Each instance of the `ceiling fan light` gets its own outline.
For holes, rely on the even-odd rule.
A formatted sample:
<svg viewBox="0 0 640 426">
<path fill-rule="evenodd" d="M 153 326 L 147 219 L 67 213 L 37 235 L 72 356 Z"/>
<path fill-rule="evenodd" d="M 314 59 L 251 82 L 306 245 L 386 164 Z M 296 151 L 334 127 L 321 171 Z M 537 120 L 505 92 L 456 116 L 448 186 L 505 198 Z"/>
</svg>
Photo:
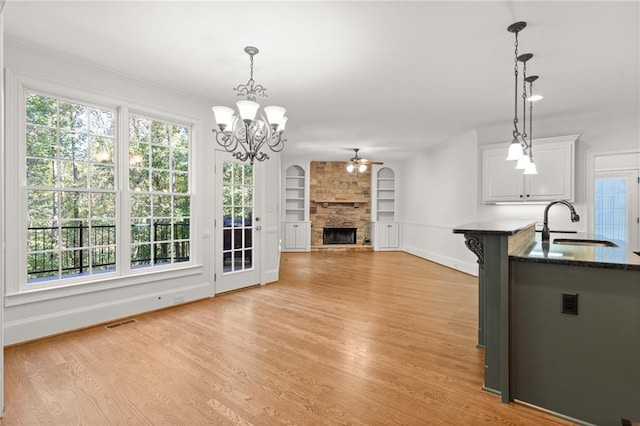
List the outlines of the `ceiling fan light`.
<svg viewBox="0 0 640 426">
<path fill-rule="evenodd" d="M 506 160 L 510 161 L 517 160 L 518 160 L 525 155 L 524 154 L 522 146 L 520 142 L 516 140 L 515 138 L 509 146 L 508 153 Z"/>
<path fill-rule="evenodd" d="M 233 123 L 233 120 L 235 111 L 231 108 L 224 106 L 213 106 L 212 109 L 215 119 L 220 129 L 224 132 L 227 127 Z"/>
<path fill-rule="evenodd" d="M 358 167 L 358 171 L 361 173 L 365 172 L 367 168 L 367 165 L 365 164 L 360 164 Z"/>
<path fill-rule="evenodd" d="M 247 100 L 241 100 L 236 103 L 239 113 L 241 117 L 244 121 L 253 121 L 256 115 L 259 108 L 259 104 L 255 102 Z"/>
<path fill-rule="evenodd" d="M 523 155 L 518 161 L 516 165 L 515 169 L 524 170 L 530 162 L 529 158 L 527 155 Z"/>
<path fill-rule="evenodd" d="M 350 164 L 347 165 L 346 170 L 350 173 L 352 173 L 354 170 L 354 165 L 350 163 Z"/>
</svg>

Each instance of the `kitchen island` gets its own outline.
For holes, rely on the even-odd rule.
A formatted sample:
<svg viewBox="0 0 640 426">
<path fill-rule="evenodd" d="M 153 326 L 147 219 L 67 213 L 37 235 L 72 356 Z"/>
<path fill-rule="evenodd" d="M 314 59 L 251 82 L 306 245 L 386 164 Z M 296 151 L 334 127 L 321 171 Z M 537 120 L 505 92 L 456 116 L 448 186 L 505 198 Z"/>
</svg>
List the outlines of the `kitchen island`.
<svg viewBox="0 0 640 426">
<path fill-rule="evenodd" d="M 622 247 L 599 247 L 571 244 L 554 244 L 555 239 L 588 239 L 585 235 L 551 233 L 550 243 L 542 243 L 532 224 L 515 223 L 511 229 L 504 222 L 486 223 L 458 226 L 453 233 L 464 233 L 467 247 L 477 254 L 480 267 L 479 279 L 485 299 L 479 298 L 486 315 L 478 320 L 486 327 L 485 388 L 500 393 L 503 402 L 518 400 L 547 410 L 577 423 L 619 426 L 621 417 L 640 420 L 640 256 Z"/>
</svg>

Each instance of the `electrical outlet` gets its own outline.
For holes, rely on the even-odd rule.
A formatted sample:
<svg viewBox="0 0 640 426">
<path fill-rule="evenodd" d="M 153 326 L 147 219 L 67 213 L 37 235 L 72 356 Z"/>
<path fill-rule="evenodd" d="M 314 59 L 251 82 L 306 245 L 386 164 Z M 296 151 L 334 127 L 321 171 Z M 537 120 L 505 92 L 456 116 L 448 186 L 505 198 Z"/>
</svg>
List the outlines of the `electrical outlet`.
<svg viewBox="0 0 640 426">
<path fill-rule="evenodd" d="M 183 295 L 178 295 L 174 296 L 174 304 L 178 304 L 186 302 L 185 301 L 185 296 Z"/>
<path fill-rule="evenodd" d="M 569 293 L 562 293 L 562 313 L 567 314 L 574 315 L 578 315 L 578 293 L 573 294 Z"/>
</svg>

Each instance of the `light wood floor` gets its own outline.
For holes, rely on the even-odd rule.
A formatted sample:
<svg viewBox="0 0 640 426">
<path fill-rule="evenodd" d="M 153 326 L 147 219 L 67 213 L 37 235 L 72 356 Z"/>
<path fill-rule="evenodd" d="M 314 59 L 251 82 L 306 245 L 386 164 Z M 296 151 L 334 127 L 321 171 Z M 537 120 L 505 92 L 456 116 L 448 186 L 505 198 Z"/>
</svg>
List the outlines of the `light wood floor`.
<svg viewBox="0 0 640 426">
<path fill-rule="evenodd" d="M 483 352 L 476 348 L 477 279 L 404 253 L 315 252 L 283 254 L 280 282 L 219 296 L 210 299 L 136 317 L 137 322 L 109 330 L 101 326 L 5 349 L 5 412 L 1 425 L 149 424 L 330 425 L 444 424 L 557 425 L 569 424 L 544 413 L 516 404 L 502 404 L 497 396 L 482 391 Z"/>
</svg>

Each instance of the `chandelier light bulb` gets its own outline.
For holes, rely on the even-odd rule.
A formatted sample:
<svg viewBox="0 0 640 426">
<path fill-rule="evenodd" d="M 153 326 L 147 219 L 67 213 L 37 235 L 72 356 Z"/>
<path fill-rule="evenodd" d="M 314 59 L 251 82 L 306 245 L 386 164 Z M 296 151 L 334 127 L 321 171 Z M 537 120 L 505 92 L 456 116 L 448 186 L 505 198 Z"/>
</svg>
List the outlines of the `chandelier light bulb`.
<svg viewBox="0 0 640 426">
<path fill-rule="evenodd" d="M 358 168 L 358 171 L 361 173 L 365 172 L 367 168 L 367 165 L 365 164 L 360 164 Z"/>
<path fill-rule="evenodd" d="M 288 120 L 288 117 L 285 116 L 280 123 L 277 128 L 278 133 L 279 132 L 283 132 L 285 130 L 286 124 Z"/>
<path fill-rule="evenodd" d="M 349 164 L 348 166 L 347 164 L 346 170 L 350 173 L 352 173 L 354 170 L 354 166 L 353 164 Z"/>
<path fill-rule="evenodd" d="M 240 116 L 244 122 L 249 122 L 255 119 L 257 112 L 259 108 L 259 103 L 248 100 L 242 100 L 237 102 L 236 103 Z"/>
<path fill-rule="evenodd" d="M 221 131 L 225 131 L 226 128 L 232 123 L 235 112 L 233 109 L 225 106 L 213 106 L 212 109 L 216 121 Z"/>
<path fill-rule="evenodd" d="M 277 106 L 268 106 L 264 108 L 268 123 L 271 125 L 272 129 L 276 130 L 279 126 L 284 118 L 284 115 L 287 109 Z"/>
</svg>

